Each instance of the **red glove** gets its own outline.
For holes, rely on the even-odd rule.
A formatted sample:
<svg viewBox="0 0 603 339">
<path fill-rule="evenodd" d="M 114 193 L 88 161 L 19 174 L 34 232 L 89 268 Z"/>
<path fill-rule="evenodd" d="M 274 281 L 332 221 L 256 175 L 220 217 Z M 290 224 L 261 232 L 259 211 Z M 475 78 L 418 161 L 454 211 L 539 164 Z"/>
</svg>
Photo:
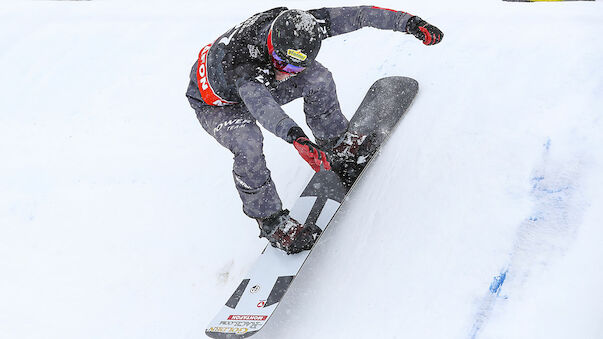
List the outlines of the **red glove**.
<svg viewBox="0 0 603 339">
<path fill-rule="evenodd" d="M 414 35 L 417 39 L 422 40 L 425 45 L 434 45 L 440 42 L 443 38 L 443 34 L 440 29 L 428 23 L 417 16 L 412 16 L 409 20 L 406 28 L 407 32 Z"/>
<path fill-rule="evenodd" d="M 325 152 L 321 150 L 319 146 L 310 141 L 307 137 L 299 127 L 294 127 L 288 132 L 289 137 L 293 140 L 293 144 L 303 159 L 317 172 L 319 172 L 321 168 L 321 163 L 325 170 L 331 170 L 331 167 Z"/>
</svg>

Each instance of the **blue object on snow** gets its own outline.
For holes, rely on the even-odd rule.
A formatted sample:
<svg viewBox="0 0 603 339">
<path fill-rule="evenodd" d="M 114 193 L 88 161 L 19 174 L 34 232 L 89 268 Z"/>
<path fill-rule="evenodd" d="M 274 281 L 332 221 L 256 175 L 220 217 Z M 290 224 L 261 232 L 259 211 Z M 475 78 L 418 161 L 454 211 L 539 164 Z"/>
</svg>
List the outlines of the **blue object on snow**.
<svg viewBox="0 0 603 339">
<path fill-rule="evenodd" d="M 544 145 L 546 151 L 548 151 L 550 149 L 551 143 L 551 139 L 549 138 L 547 138 L 547 140 Z"/>
<path fill-rule="evenodd" d="M 506 278 L 506 275 L 508 270 L 503 271 L 499 276 L 494 277 L 494 279 L 489 288 L 489 289 L 492 294 L 497 294 L 497 296 L 500 292 L 500 289 Z"/>
</svg>

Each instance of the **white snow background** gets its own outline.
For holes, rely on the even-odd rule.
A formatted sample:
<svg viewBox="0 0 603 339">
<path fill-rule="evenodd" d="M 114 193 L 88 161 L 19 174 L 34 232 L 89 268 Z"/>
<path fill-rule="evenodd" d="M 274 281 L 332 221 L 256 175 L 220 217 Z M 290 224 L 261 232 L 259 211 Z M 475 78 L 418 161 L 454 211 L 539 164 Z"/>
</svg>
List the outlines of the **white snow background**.
<svg viewBox="0 0 603 339">
<path fill-rule="evenodd" d="M 418 80 L 421 88 L 415 103 L 322 238 L 277 311 L 258 338 L 603 338 L 603 2 L 508 3 L 496 0 L 382 1 L 373 4 L 418 14 L 445 32 L 443 43 L 428 48 L 409 35 L 368 28 L 325 41 L 318 59 L 333 72 L 343 110 L 350 118 L 371 84 L 380 77 L 405 74 Z M 201 47 L 254 13 L 280 5 L 301 9 L 363 4 L 357 1 L 95 1 L 2 1 L 0 9 L 0 339 L 148 339 L 203 338 L 205 326 L 231 294 L 265 245 L 253 221 L 244 216 L 231 178 L 231 155 L 202 130 L 184 95 L 189 73 Z M 289 144 L 265 132 L 265 154 L 284 204 L 290 208 L 313 173 Z M 284 107 L 306 130 L 300 100 Z M 493 279 L 507 272 L 503 286 L 489 291 Z"/>
</svg>

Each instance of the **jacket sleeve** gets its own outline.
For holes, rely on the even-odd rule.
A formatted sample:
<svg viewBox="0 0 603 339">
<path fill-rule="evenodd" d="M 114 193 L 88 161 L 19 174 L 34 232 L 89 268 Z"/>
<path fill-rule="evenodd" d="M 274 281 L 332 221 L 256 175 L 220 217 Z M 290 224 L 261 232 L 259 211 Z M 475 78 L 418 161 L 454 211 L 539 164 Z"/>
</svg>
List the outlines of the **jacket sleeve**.
<svg viewBox="0 0 603 339">
<path fill-rule="evenodd" d="M 386 30 L 390 30 L 402 32 L 406 32 L 406 28 L 408 21 L 413 15 L 405 12 L 382 8 L 374 6 L 358 6 L 354 7 L 347 7 L 325 8 L 310 10 L 309 12 L 316 17 L 322 27 L 326 37 L 330 37 L 355 31 L 364 27 L 371 27 Z"/>
<path fill-rule="evenodd" d="M 264 84 L 255 81 L 246 77 L 240 77 L 236 82 L 239 94 L 250 113 L 262 126 L 275 135 L 290 143 L 292 142 L 287 135 L 291 127 L 298 126 L 284 111 L 274 99 L 268 89 Z"/>
</svg>

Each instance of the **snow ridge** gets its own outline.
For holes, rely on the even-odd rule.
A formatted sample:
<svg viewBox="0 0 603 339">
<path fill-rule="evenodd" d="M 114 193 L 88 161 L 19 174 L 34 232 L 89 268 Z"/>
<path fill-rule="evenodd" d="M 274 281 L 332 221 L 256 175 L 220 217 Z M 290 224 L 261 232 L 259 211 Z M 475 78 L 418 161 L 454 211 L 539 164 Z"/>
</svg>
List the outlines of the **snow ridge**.
<svg viewBox="0 0 603 339">
<path fill-rule="evenodd" d="M 551 138 L 543 144 L 544 149 L 542 163 L 533 173 L 531 179 L 532 188 L 531 192 L 534 202 L 533 212 L 520 224 L 516 233 L 515 242 L 508 263 L 503 266 L 500 274 L 494 277 L 486 295 L 481 300 L 468 337 L 472 339 L 477 338 L 487 321 L 491 316 L 498 301 L 507 301 L 511 295 L 518 293 L 523 285 L 527 283 L 530 276 L 543 268 L 556 258 L 562 255 L 570 245 L 579 225 L 584 205 L 580 196 L 580 161 L 575 159 L 569 159 L 563 162 L 555 162 L 550 158 Z M 505 282 L 505 294 L 501 295 L 501 291 Z"/>
</svg>

